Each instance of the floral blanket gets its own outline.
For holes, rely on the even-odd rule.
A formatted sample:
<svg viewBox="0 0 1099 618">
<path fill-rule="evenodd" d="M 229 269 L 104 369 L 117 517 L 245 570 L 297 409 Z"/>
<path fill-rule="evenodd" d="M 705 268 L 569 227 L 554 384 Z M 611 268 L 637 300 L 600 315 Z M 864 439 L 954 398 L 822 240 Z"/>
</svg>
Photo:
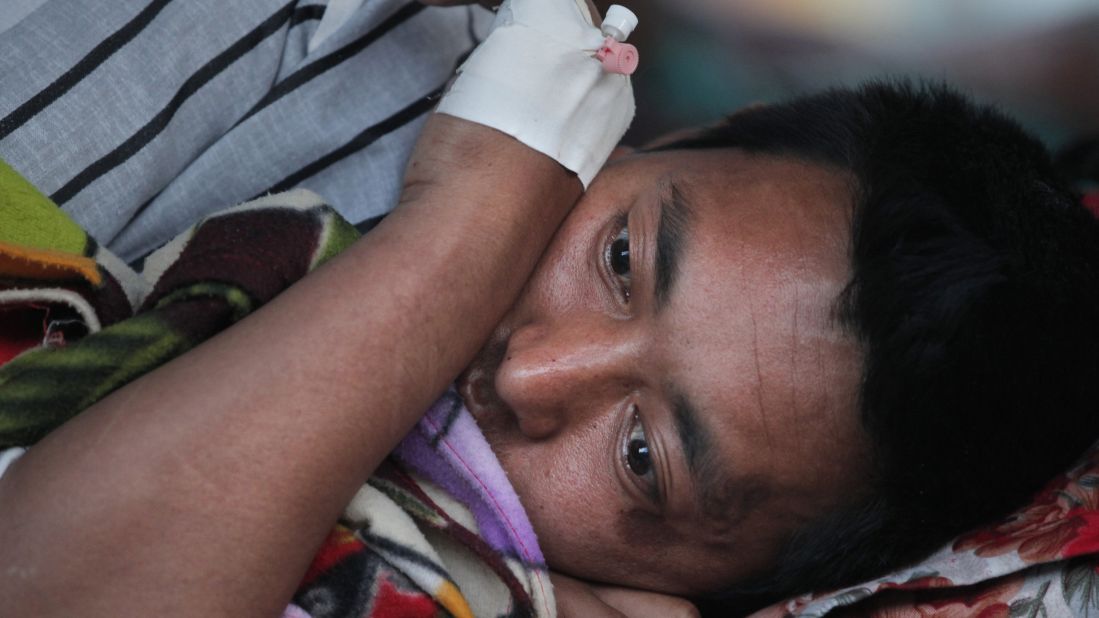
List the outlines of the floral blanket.
<svg viewBox="0 0 1099 618">
<path fill-rule="evenodd" d="M 355 496 L 307 573 L 284 618 L 359 617 L 435 618 L 442 611 L 457 618 L 480 616 L 532 616 L 552 618 L 556 613 L 548 572 L 528 520 L 501 467 L 456 392 L 450 391 L 436 403 L 394 453 L 395 462 L 386 463 Z"/>
<path fill-rule="evenodd" d="M 1099 616 L 1099 445 L 1090 450 L 1073 469 L 1053 480 L 1026 506 L 1005 519 L 959 537 L 921 563 L 872 581 L 829 593 L 802 596 L 757 613 L 755 618 L 776 618 L 780 616 L 816 617 L 827 614 L 889 618 L 1036 617 Z"/>
</svg>

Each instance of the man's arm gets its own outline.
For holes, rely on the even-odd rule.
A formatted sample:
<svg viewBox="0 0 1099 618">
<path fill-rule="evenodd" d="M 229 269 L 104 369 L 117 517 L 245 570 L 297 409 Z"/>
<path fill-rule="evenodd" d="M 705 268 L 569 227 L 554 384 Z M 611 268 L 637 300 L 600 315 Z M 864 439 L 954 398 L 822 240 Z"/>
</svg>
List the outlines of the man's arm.
<svg viewBox="0 0 1099 618">
<path fill-rule="evenodd" d="M 277 615 L 291 595 L 309 561 L 352 494 L 472 356 L 518 292 L 546 242 L 580 192 L 580 182 L 556 162 L 491 129 L 441 114 L 430 118 L 409 167 L 402 204 L 368 236 L 238 324 L 186 354 L 112 394 L 35 446 L 0 479 L 0 593 L 7 615 Z"/>
</svg>

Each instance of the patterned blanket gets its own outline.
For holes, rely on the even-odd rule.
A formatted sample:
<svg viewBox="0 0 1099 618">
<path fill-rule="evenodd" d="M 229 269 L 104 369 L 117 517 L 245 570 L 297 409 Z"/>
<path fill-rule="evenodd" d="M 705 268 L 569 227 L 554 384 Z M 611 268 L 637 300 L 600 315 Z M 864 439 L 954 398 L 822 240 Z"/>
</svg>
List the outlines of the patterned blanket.
<svg viewBox="0 0 1099 618">
<path fill-rule="evenodd" d="M 556 616 L 556 610 L 546 568 L 530 524 L 503 472 L 474 421 L 453 390 L 436 403 L 394 453 L 394 460 L 378 470 L 347 507 L 344 517 L 316 557 L 284 618 L 340 616 L 431 618 L 441 609 L 458 618 L 477 616 Z"/>
<path fill-rule="evenodd" d="M 799 597 L 754 614 L 755 618 L 816 617 L 827 614 L 887 618 L 989 618 L 1099 616 L 1099 447 L 1093 447 L 1073 469 L 1051 481 L 1029 504 L 1002 520 L 962 535 L 919 564 L 849 588 Z"/>
<path fill-rule="evenodd" d="M 0 161 L 0 342 L 0 448 L 33 444 L 45 434 L 118 387 L 182 353 L 240 319 L 354 241 L 359 234 L 314 194 L 300 191 L 265 197 L 206 220 L 146 259 L 143 278 L 102 249 L 50 202 Z M 431 409 L 383 467 L 360 490 L 314 560 L 285 615 L 293 618 L 316 617 L 555 616 L 555 603 L 547 571 L 531 526 L 503 471 L 456 392 L 449 392 Z"/>
</svg>

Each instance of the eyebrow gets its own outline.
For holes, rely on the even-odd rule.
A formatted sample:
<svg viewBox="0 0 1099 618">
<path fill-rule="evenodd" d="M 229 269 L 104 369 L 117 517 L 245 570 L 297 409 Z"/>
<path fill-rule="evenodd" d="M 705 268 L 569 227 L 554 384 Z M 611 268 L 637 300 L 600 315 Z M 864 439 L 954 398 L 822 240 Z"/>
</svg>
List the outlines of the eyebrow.
<svg viewBox="0 0 1099 618">
<path fill-rule="evenodd" d="M 661 210 L 658 225 L 655 256 L 655 282 L 654 287 L 655 307 L 657 314 L 666 306 L 678 274 L 678 262 L 691 217 L 692 209 L 684 193 L 674 181 L 668 181 L 668 188 L 661 200 L 660 205 Z"/>
<path fill-rule="evenodd" d="M 735 525 L 746 517 L 751 508 L 767 498 L 769 492 L 766 485 L 753 480 L 740 488 L 733 482 L 729 467 L 719 455 L 713 435 L 701 421 L 701 416 L 698 410 L 682 392 L 672 387 L 673 413 L 676 429 L 692 480 L 695 495 L 704 515 L 714 520 L 725 521 L 730 525 Z M 738 512 L 729 513 L 732 508 Z"/>
</svg>

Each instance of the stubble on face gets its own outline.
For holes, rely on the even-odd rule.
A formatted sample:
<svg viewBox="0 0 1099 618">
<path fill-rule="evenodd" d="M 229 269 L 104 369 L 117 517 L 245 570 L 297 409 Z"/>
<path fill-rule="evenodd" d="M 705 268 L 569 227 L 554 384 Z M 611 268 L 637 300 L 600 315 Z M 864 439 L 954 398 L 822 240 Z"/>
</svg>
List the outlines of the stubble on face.
<svg viewBox="0 0 1099 618">
<path fill-rule="evenodd" d="M 560 298 L 579 299 L 584 312 L 595 311 L 600 325 L 630 323 L 602 313 L 599 303 L 584 295 L 589 287 L 600 289 L 582 267 L 606 235 L 589 233 L 624 208 L 639 209 L 654 192 L 609 182 L 601 192 L 597 184 L 565 224 L 535 273 L 543 275 L 539 285 L 531 285 L 461 378 L 458 388 L 520 496 L 552 566 L 574 575 L 675 593 L 723 584 L 766 568 L 787 537 L 850 485 L 817 472 L 821 467 L 849 472 L 855 468 L 841 465 L 849 450 L 846 443 L 792 439 L 803 430 L 818 438 L 825 424 L 791 414 L 791 395 L 827 420 L 828 411 L 844 410 L 845 383 L 857 383 L 857 362 L 850 373 L 830 338 L 846 339 L 822 323 L 822 341 L 837 369 L 827 374 L 838 394 L 812 404 L 809 394 L 822 380 L 800 376 L 784 391 L 774 380 L 795 371 L 779 362 L 811 351 L 790 349 L 814 338 L 791 338 L 780 323 L 769 323 L 763 348 L 776 365 L 761 373 L 757 354 L 754 374 L 744 350 L 758 350 L 760 345 L 735 338 L 753 328 L 728 328 L 749 309 L 772 322 L 786 313 L 756 309 L 754 298 L 793 310 L 795 335 L 806 316 L 801 307 L 815 302 L 800 289 L 793 301 L 778 293 L 810 276 L 810 288 L 828 283 L 819 300 L 828 306 L 842 287 L 846 263 L 839 231 L 829 246 L 828 230 L 843 230 L 844 179 L 813 166 L 727 153 L 687 153 L 671 172 L 711 205 L 699 215 L 707 228 L 691 239 L 683 272 L 690 282 L 678 289 L 691 300 L 673 304 L 655 337 L 675 345 L 660 350 L 678 362 L 676 377 L 690 381 L 723 454 L 715 464 L 738 472 L 717 492 L 716 507 L 691 513 L 682 503 L 674 514 L 647 510 L 615 481 L 621 442 L 614 440 L 622 406 L 576 400 L 604 395 L 609 386 L 598 385 L 589 392 L 572 381 L 557 393 L 581 422 L 565 422 L 566 431 L 551 437 L 523 434 L 530 411 L 510 390 L 515 381 L 497 380 L 498 371 L 513 372 L 531 339 L 516 345 L 512 359 L 508 355 L 512 331 L 521 334 L 530 325 L 563 327 L 562 307 L 574 309 Z M 670 417 L 652 412 L 661 406 L 653 395 L 669 368 L 646 355 L 645 398 L 639 401 L 651 420 Z M 667 175 L 672 153 L 649 155 L 631 173 L 640 183 Z M 737 295 L 729 271 L 744 271 L 753 293 Z M 753 393 L 746 377 L 730 388 L 729 374 L 754 375 L 767 392 Z M 798 271 L 802 242 L 817 248 Z M 580 278 L 574 297 L 560 296 L 560 287 Z M 819 262 L 836 262 L 836 273 L 817 272 Z M 568 349 L 537 356 L 545 360 L 569 356 Z M 674 443 L 674 431 L 663 427 L 661 443 Z M 672 573 L 658 565 L 679 565 L 684 573 Z M 629 320 L 645 320 L 646 313 L 629 313 Z M 710 357 L 695 358 L 703 348 L 712 348 Z M 833 429 L 848 431 L 846 416 Z M 718 169 L 702 158 L 723 160 Z M 591 313 L 582 313 L 582 325 L 591 321 Z"/>
</svg>

